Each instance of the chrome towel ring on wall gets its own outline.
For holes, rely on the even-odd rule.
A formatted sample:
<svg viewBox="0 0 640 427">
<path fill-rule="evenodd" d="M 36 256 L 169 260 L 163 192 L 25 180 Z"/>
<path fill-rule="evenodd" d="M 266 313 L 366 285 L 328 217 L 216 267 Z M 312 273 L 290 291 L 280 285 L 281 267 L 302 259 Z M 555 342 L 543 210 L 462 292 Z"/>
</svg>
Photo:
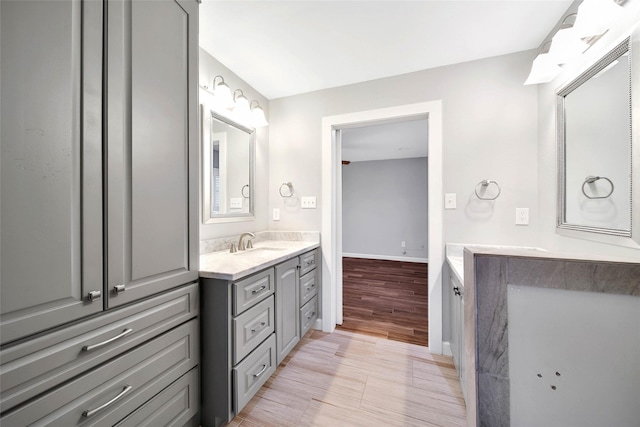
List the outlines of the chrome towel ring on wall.
<svg viewBox="0 0 640 427">
<path fill-rule="evenodd" d="M 282 184 L 279 189 L 279 192 L 282 197 L 287 198 L 292 197 L 293 193 L 293 186 L 291 182 L 287 182 Z M 283 187 L 288 187 L 288 193 L 287 195 L 286 190 L 284 194 L 283 191 Z"/>
<path fill-rule="evenodd" d="M 494 200 L 498 198 L 501 193 L 501 189 L 499 185 L 496 181 L 492 180 L 483 180 L 477 184 L 475 188 L 475 193 L 479 200 Z M 497 192 L 494 197 L 485 197 L 484 194 L 488 187 L 492 184 L 496 186 Z M 479 187 L 481 190 L 480 192 L 478 191 Z M 482 192 L 482 196 L 478 193 Z"/>
<path fill-rule="evenodd" d="M 611 196 L 614 190 L 614 185 L 612 181 L 608 178 L 603 176 L 604 177 L 596 176 L 587 176 L 584 181 L 582 185 L 582 191 L 585 196 L 589 199 L 603 199 L 607 198 Z M 609 193 L 604 196 L 591 196 L 586 193 L 585 188 L 585 184 L 593 184 L 597 181 L 602 179 L 608 181 L 611 187 Z"/>
</svg>

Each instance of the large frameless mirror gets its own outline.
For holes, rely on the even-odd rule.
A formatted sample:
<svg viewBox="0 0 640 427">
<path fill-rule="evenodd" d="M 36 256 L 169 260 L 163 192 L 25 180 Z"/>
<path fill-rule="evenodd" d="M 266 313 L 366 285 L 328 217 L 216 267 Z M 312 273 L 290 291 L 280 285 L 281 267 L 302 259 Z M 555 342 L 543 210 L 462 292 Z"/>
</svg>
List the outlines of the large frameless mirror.
<svg viewBox="0 0 640 427">
<path fill-rule="evenodd" d="M 634 165 L 632 125 L 632 87 L 631 38 L 627 38 L 579 76 L 557 92 L 558 185 L 558 229 L 584 233 L 633 238 L 634 221 L 634 199 L 638 199 L 638 185 L 633 186 L 633 180 L 637 181 L 637 159 Z"/>
<path fill-rule="evenodd" d="M 208 111 L 203 108 L 202 119 L 202 177 L 203 223 L 207 224 L 217 222 L 254 220 L 254 162 L 255 130 L 244 127 L 212 111 Z"/>
</svg>

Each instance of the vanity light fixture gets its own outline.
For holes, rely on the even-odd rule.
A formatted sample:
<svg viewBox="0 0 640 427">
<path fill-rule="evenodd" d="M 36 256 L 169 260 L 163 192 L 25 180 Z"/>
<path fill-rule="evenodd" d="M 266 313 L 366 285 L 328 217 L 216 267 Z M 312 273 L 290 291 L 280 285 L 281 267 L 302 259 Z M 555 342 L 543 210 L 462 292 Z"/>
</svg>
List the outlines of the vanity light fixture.
<svg viewBox="0 0 640 427">
<path fill-rule="evenodd" d="M 576 19 L 577 14 L 574 13 L 569 15 L 564 19 L 560 29 L 553 37 L 549 51 L 549 55 L 551 55 L 557 64 L 564 64 L 572 60 L 577 58 L 589 48 L 589 46 L 586 42 L 582 40 L 576 31 L 574 25 L 568 24 L 565 22 L 570 18 Z"/>
<path fill-rule="evenodd" d="M 253 124 L 256 128 L 261 127 L 268 126 L 269 124 L 266 119 L 264 111 L 257 100 L 251 100 L 250 107 Z"/>
<path fill-rule="evenodd" d="M 605 33 L 615 21 L 622 17 L 623 9 L 620 5 L 626 0 L 584 0 L 580 5 L 577 12 L 566 16 L 563 20 L 559 29 L 550 41 L 546 41 L 542 46 L 541 51 L 549 44 L 551 44 L 546 53 L 540 53 L 533 62 L 531 71 L 524 85 L 530 85 L 551 82 L 562 70 L 559 66 L 579 57 Z M 575 21 L 572 26 L 568 26 L 565 21 L 575 15 Z"/>
<path fill-rule="evenodd" d="M 623 13 L 623 8 L 620 4 L 624 1 L 608 0 L 584 0 L 578 8 L 578 15 L 574 25 L 574 29 L 578 36 L 586 38 L 596 36 L 600 36 L 608 30 L 613 22 L 621 17 Z"/>
<path fill-rule="evenodd" d="M 213 110 L 220 114 L 225 116 L 232 120 L 245 126 L 256 128 L 270 125 L 266 119 L 264 110 L 256 100 L 249 101 L 241 89 L 237 89 L 232 93 L 229 86 L 221 75 L 216 75 L 212 82 L 212 91 L 208 85 L 201 85 L 200 88 L 204 91 L 200 94 L 203 100 L 204 98 L 206 103 L 210 103 Z"/>
<path fill-rule="evenodd" d="M 231 95 L 230 87 L 226 83 L 221 75 L 216 75 L 213 80 L 213 86 L 215 103 L 219 105 L 224 108 L 229 108 L 233 106 L 233 99 Z M 216 84 L 216 81 L 219 77 L 220 81 Z"/>
<path fill-rule="evenodd" d="M 247 97 L 243 93 L 242 89 L 236 89 L 233 96 L 234 104 L 234 111 L 236 111 L 240 114 L 244 114 L 249 112 L 249 101 Z"/>
<path fill-rule="evenodd" d="M 530 73 L 524 84 L 529 85 L 544 83 L 551 81 L 561 72 L 561 68 L 558 65 L 554 57 L 547 51 L 541 53 L 534 59 Z M 543 49 L 552 42 L 548 41 L 543 44 Z"/>
</svg>

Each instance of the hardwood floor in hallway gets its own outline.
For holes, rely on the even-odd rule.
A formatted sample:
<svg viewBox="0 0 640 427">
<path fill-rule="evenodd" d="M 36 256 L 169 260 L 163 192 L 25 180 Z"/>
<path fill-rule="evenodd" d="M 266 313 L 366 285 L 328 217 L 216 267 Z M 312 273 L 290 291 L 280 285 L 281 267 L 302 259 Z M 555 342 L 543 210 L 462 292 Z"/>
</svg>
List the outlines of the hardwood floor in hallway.
<svg viewBox="0 0 640 427">
<path fill-rule="evenodd" d="M 313 330 L 307 333 L 280 365 L 273 375 L 229 425 L 233 427 L 331 427 L 335 426 L 354 427 L 388 426 L 393 427 L 466 426 L 466 411 L 461 389 L 451 357 L 431 354 L 427 347 L 341 330 L 329 334 Z"/>
<path fill-rule="evenodd" d="M 418 263 L 343 257 L 343 323 L 339 329 L 425 346 L 428 346 L 428 264 Z"/>
</svg>

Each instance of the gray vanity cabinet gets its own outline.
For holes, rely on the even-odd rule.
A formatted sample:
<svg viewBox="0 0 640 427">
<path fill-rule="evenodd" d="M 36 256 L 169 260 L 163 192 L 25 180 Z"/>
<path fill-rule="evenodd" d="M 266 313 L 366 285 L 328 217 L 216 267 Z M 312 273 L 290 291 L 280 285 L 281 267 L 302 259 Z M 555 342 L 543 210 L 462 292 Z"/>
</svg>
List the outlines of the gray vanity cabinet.
<svg viewBox="0 0 640 427">
<path fill-rule="evenodd" d="M 181 284 L 198 279 L 198 200 L 197 72 L 198 41 L 197 6 L 196 1 L 114 1 L 107 1 L 108 40 L 107 61 L 107 203 L 107 307 L 114 307 Z"/>
<path fill-rule="evenodd" d="M 201 279 L 200 293 L 201 297 L 202 351 L 202 412 L 201 417 L 203 426 L 219 426 L 235 417 L 276 369 L 275 318 L 274 290 L 275 292 L 274 269 L 270 268 L 234 282 L 217 279 Z"/>
<path fill-rule="evenodd" d="M 201 278 L 200 286 L 201 304 L 201 355 L 202 389 L 201 418 L 203 426 L 219 426 L 232 420 L 244 407 L 269 378 L 281 362 L 300 340 L 302 336 L 313 324 L 318 315 L 318 263 L 319 251 L 315 249 L 236 281 L 208 278 Z M 301 319 L 305 319 L 303 330 Z"/>
<path fill-rule="evenodd" d="M 277 345 L 277 362 L 279 365 L 286 356 L 300 340 L 299 297 L 299 259 L 297 257 L 283 263 L 276 265 L 275 269 L 276 287 L 276 329 L 277 333 L 276 337 Z"/>
<path fill-rule="evenodd" d="M 1 63 L 0 250 L 0 396 L 0 425 L 133 425 L 161 406 L 157 420 L 199 425 L 199 363 L 198 276 L 198 138 L 197 134 L 198 0 L 78 0 L 44 1 L 0 1 Z"/>
<path fill-rule="evenodd" d="M 450 272 L 450 290 L 449 301 L 450 341 L 450 345 L 454 363 L 464 395 L 465 390 L 464 377 L 465 365 L 465 347 L 464 339 L 465 335 L 464 314 L 464 288 L 457 278 Z"/>
<path fill-rule="evenodd" d="M 70 2 L 1 1 L 0 6 L 1 70 L 0 205 L 0 276 L 1 294 L 0 337 L 3 344 L 103 310 L 102 300 L 91 302 L 87 297 L 90 292 L 101 292 L 103 288 L 102 191 L 102 3 L 93 1 Z"/>
<path fill-rule="evenodd" d="M 320 269 L 318 268 L 320 252 L 316 249 L 300 256 L 300 272 L 299 313 L 300 337 L 304 336 L 311 328 L 319 316 L 319 290 L 321 281 L 320 278 Z"/>
<path fill-rule="evenodd" d="M 197 2 L 168 0 L 148 1 L 74 1 L 38 2 L 22 0 L 0 3 L 2 116 L 1 163 L 0 283 L 2 288 L 0 334 L 4 344 L 198 279 L 197 62 L 198 51 Z M 108 39 L 103 53 L 103 35 Z"/>
</svg>

